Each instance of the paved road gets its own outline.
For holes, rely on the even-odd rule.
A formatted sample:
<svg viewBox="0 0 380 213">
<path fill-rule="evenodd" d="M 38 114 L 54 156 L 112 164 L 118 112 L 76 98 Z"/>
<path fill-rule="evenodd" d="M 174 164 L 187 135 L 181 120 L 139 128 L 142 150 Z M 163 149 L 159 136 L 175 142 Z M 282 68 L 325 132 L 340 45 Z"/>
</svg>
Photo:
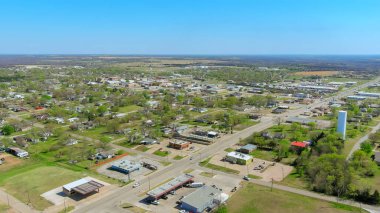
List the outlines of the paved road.
<svg viewBox="0 0 380 213">
<path fill-rule="evenodd" d="M 4 203 L 12 207 L 12 210 L 16 212 L 23 213 L 36 213 L 39 212 L 35 210 L 31 207 L 25 204 L 17 199 L 11 195 L 10 195 L 1 189 L 0 190 L 0 200 Z"/>
<path fill-rule="evenodd" d="M 359 149 L 360 149 L 360 145 L 367 140 L 368 140 L 370 134 L 374 133 L 380 129 L 380 123 L 378 123 L 370 132 L 358 140 L 355 144 L 347 157 L 347 160 L 349 160 L 354 152 Z"/>
</svg>

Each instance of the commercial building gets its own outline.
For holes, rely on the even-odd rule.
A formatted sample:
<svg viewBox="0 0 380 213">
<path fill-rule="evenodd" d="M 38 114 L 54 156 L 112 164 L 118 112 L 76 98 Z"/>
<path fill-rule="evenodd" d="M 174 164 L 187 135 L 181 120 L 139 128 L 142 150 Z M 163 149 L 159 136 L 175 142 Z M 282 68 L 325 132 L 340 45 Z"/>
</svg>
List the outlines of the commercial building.
<svg viewBox="0 0 380 213">
<path fill-rule="evenodd" d="M 246 145 L 241 147 L 238 151 L 242 153 L 248 154 L 252 152 L 257 149 L 257 146 L 252 144 L 248 144 Z"/>
<path fill-rule="evenodd" d="M 133 162 L 125 159 L 123 160 L 115 161 L 111 166 L 109 169 L 113 170 L 126 174 L 128 174 L 132 172 L 140 169 L 141 168 L 141 164 L 137 162 Z"/>
<path fill-rule="evenodd" d="M 152 190 L 147 193 L 149 197 L 147 198 L 150 200 L 156 200 L 167 194 L 172 191 L 177 189 L 189 183 L 192 183 L 194 178 L 194 176 L 189 174 L 183 174 L 168 182 Z"/>
<path fill-rule="evenodd" d="M 85 178 L 84 178 L 65 185 L 62 187 L 65 194 L 69 196 L 75 194 L 77 194 L 84 195 L 84 196 L 96 191 L 99 192 L 99 189 L 104 186 L 104 185 L 93 180 L 89 180 Z"/>
<path fill-rule="evenodd" d="M 346 131 L 347 115 L 347 111 L 339 111 L 338 118 L 337 132 L 341 134 L 342 134 L 342 139 L 345 140 L 346 135 Z"/>
<path fill-rule="evenodd" d="M 380 98 L 380 93 L 376 93 L 364 92 L 361 91 L 356 94 L 359 96 L 363 96 L 376 98 Z"/>
<path fill-rule="evenodd" d="M 204 212 L 209 209 L 212 209 L 219 204 L 224 202 L 228 199 L 228 195 L 224 194 L 221 190 L 215 187 L 207 186 L 203 186 L 194 192 L 184 197 L 181 201 L 182 201 L 181 205 L 181 209 L 185 210 L 189 212 L 198 213 Z"/>
<path fill-rule="evenodd" d="M 176 149 L 177 149 L 181 150 L 186 148 L 189 147 L 190 143 L 190 142 L 178 140 L 174 141 L 170 141 L 169 143 L 169 147 Z"/>
<path fill-rule="evenodd" d="M 237 152 L 233 151 L 235 152 L 229 152 L 225 158 L 225 160 L 229 162 L 238 164 L 243 165 L 245 165 L 251 163 L 253 160 L 252 156 L 245 154 Z"/>
</svg>

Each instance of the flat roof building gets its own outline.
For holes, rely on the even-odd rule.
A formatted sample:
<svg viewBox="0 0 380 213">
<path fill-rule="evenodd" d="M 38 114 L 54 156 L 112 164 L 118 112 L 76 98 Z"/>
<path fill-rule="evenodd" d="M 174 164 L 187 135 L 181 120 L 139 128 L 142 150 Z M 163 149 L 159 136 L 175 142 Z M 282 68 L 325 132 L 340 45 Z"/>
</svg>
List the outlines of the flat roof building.
<svg viewBox="0 0 380 213">
<path fill-rule="evenodd" d="M 251 163 L 253 160 L 252 156 L 245 154 L 233 151 L 234 152 L 229 152 L 226 157 L 225 160 L 230 161 L 228 162 L 244 165 Z"/>
<path fill-rule="evenodd" d="M 186 196 L 182 199 L 181 208 L 187 211 L 195 213 L 199 213 L 203 212 L 208 208 L 212 209 L 213 208 L 220 203 L 221 203 L 228 199 L 228 195 L 224 194 L 220 189 L 209 186 L 204 186 L 190 194 Z"/>
<path fill-rule="evenodd" d="M 149 197 L 150 200 L 156 200 L 160 198 L 162 196 L 169 193 L 169 192 L 174 190 L 187 184 L 193 182 L 194 176 L 189 174 L 183 174 L 168 182 L 152 190 L 147 193 Z"/>
<path fill-rule="evenodd" d="M 115 161 L 111 166 L 109 169 L 113 170 L 126 174 L 128 174 L 132 172 L 140 169 L 141 168 L 141 164 L 137 162 L 133 162 L 125 159 L 123 160 Z"/>
<path fill-rule="evenodd" d="M 248 154 L 257 149 L 257 146 L 252 144 L 246 144 L 246 145 L 241 147 L 238 151 L 243 153 Z"/>
<path fill-rule="evenodd" d="M 104 185 L 93 180 L 89 180 L 85 178 L 83 178 L 65 185 L 62 187 L 65 194 L 69 196 L 74 194 L 87 195 L 91 193 L 96 191 L 99 192 L 99 189 L 104 186 Z"/>
<path fill-rule="evenodd" d="M 176 149 L 177 149 L 181 150 L 186 148 L 189 147 L 190 143 L 191 142 L 185 141 L 178 140 L 174 141 L 170 141 L 169 143 L 169 147 Z"/>
</svg>

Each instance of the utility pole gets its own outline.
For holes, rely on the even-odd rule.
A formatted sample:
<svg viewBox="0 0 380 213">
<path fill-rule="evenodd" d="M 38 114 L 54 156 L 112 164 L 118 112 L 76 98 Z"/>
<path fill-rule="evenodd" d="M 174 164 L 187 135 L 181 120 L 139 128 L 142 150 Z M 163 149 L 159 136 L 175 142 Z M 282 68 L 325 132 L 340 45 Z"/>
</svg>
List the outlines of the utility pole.
<svg viewBox="0 0 380 213">
<path fill-rule="evenodd" d="M 271 182 L 271 192 L 273 189 L 273 181 L 274 181 L 272 177 Z"/>
<path fill-rule="evenodd" d="M 7 193 L 7 199 L 8 207 L 10 207 L 9 195 Z"/>
<path fill-rule="evenodd" d="M 150 177 L 148 175 L 148 180 L 149 190 L 149 192 L 151 187 L 150 184 Z"/>
</svg>

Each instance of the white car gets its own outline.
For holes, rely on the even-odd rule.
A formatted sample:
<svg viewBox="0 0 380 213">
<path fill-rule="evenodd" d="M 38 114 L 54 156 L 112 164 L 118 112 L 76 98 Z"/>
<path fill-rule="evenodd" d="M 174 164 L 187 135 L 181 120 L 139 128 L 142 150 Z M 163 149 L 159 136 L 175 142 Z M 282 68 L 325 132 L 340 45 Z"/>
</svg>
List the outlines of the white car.
<svg viewBox="0 0 380 213">
<path fill-rule="evenodd" d="M 138 182 L 134 184 L 133 187 L 134 188 L 136 188 L 140 186 L 140 182 L 139 184 Z"/>
<path fill-rule="evenodd" d="M 151 204 L 155 205 L 159 205 L 159 201 L 155 200 L 154 200 L 150 202 L 152 203 Z"/>
</svg>

